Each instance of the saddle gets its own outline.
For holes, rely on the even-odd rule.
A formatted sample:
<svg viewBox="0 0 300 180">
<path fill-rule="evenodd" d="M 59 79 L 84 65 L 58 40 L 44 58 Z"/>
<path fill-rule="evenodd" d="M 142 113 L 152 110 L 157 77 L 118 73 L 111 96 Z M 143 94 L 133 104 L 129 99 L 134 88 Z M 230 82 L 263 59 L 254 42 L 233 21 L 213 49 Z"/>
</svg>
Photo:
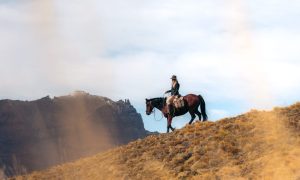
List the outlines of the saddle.
<svg viewBox="0 0 300 180">
<path fill-rule="evenodd" d="M 180 96 L 175 96 L 173 103 L 174 107 L 177 109 L 184 107 L 185 103 L 184 105 L 184 101 L 183 96 L 178 97 Z"/>
</svg>

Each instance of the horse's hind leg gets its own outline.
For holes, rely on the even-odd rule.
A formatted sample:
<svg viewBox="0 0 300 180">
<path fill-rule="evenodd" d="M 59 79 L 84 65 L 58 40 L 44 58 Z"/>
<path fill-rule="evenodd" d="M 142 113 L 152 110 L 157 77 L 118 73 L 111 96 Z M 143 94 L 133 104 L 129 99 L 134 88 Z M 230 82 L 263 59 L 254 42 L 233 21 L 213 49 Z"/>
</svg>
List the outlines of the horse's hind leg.
<svg viewBox="0 0 300 180">
<path fill-rule="evenodd" d="M 193 124 L 192 123 L 196 117 L 195 113 L 193 111 L 189 111 L 189 112 L 191 116 L 191 121 L 190 119 L 189 124 Z"/>
<path fill-rule="evenodd" d="M 201 116 L 202 118 L 201 114 L 198 109 L 195 111 L 195 112 L 199 118 L 199 121 L 201 121 Z"/>
</svg>

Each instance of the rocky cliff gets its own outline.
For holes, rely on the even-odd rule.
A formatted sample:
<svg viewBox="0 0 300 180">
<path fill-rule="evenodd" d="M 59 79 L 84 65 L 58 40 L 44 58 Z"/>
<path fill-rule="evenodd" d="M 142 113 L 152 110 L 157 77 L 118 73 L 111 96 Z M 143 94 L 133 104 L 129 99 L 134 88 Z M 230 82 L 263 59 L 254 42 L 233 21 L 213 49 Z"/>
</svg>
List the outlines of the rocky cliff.
<svg viewBox="0 0 300 180">
<path fill-rule="evenodd" d="M 83 92 L 76 92 L 71 95 L 51 98 L 47 97 L 38 100 L 30 101 L 0 100 L 0 169 L 8 176 L 27 173 L 36 170 L 40 170 L 55 165 L 75 160 L 79 158 L 89 156 L 119 145 L 124 144 L 136 139 L 145 137 L 148 133 L 144 128 L 143 122 L 141 116 L 130 103 L 129 100 L 115 102 L 107 98 L 96 96 Z"/>
</svg>

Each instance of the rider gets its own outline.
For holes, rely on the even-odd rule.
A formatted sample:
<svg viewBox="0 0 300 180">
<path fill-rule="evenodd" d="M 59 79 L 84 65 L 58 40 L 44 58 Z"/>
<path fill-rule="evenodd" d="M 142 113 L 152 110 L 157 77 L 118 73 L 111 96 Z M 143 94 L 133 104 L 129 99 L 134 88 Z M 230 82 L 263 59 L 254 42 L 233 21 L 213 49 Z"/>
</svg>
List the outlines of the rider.
<svg viewBox="0 0 300 180">
<path fill-rule="evenodd" d="M 175 115 L 174 114 L 174 110 L 172 106 L 172 104 L 176 96 L 180 96 L 179 92 L 180 84 L 179 84 L 176 76 L 174 74 L 171 79 L 172 79 L 172 85 L 171 90 L 166 91 L 165 94 L 170 93 L 171 93 L 171 96 L 168 97 L 166 102 L 168 107 L 168 111 L 171 116 Z"/>
</svg>

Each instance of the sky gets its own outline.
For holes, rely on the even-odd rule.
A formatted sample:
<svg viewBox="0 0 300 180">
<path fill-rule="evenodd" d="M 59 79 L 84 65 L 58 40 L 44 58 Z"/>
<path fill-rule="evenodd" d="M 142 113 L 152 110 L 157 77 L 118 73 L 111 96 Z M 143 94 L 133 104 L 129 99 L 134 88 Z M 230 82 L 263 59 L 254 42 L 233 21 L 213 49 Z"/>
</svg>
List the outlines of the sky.
<svg viewBox="0 0 300 180">
<path fill-rule="evenodd" d="M 233 116 L 255 109 L 270 109 L 275 106 L 285 106 L 300 101 L 300 54 L 298 49 L 300 45 L 300 0 L 262 0 L 188 0 L 184 1 L 178 0 L 112 0 L 108 1 L 98 0 L 0 0 L 0 99 L 34 100 L 48 95 L 57 96 L 69 94 L 75 90 L 82 90 L 97 95 L 109 97 L 114 100 L 129 99 L 143 117 L 146 130 L 164 132 L 166 128 L 166 120 L 160 120 L 161 114 L 156 110 L 156 116 L 145 116 L 145 98 L 162 97 L 164 92 L 170 88 L 170 78 L 173 74 L 177 75 L 181 86 L 180 93 L 183 95 L 191 93 L 202 95 L 206 101 L 209 119 L 214 121 L 221 118 Z M 191 116 L 187 115 L 173 120 L 173 124 L 177 129 L 187 124 Z"/>
</svg>

